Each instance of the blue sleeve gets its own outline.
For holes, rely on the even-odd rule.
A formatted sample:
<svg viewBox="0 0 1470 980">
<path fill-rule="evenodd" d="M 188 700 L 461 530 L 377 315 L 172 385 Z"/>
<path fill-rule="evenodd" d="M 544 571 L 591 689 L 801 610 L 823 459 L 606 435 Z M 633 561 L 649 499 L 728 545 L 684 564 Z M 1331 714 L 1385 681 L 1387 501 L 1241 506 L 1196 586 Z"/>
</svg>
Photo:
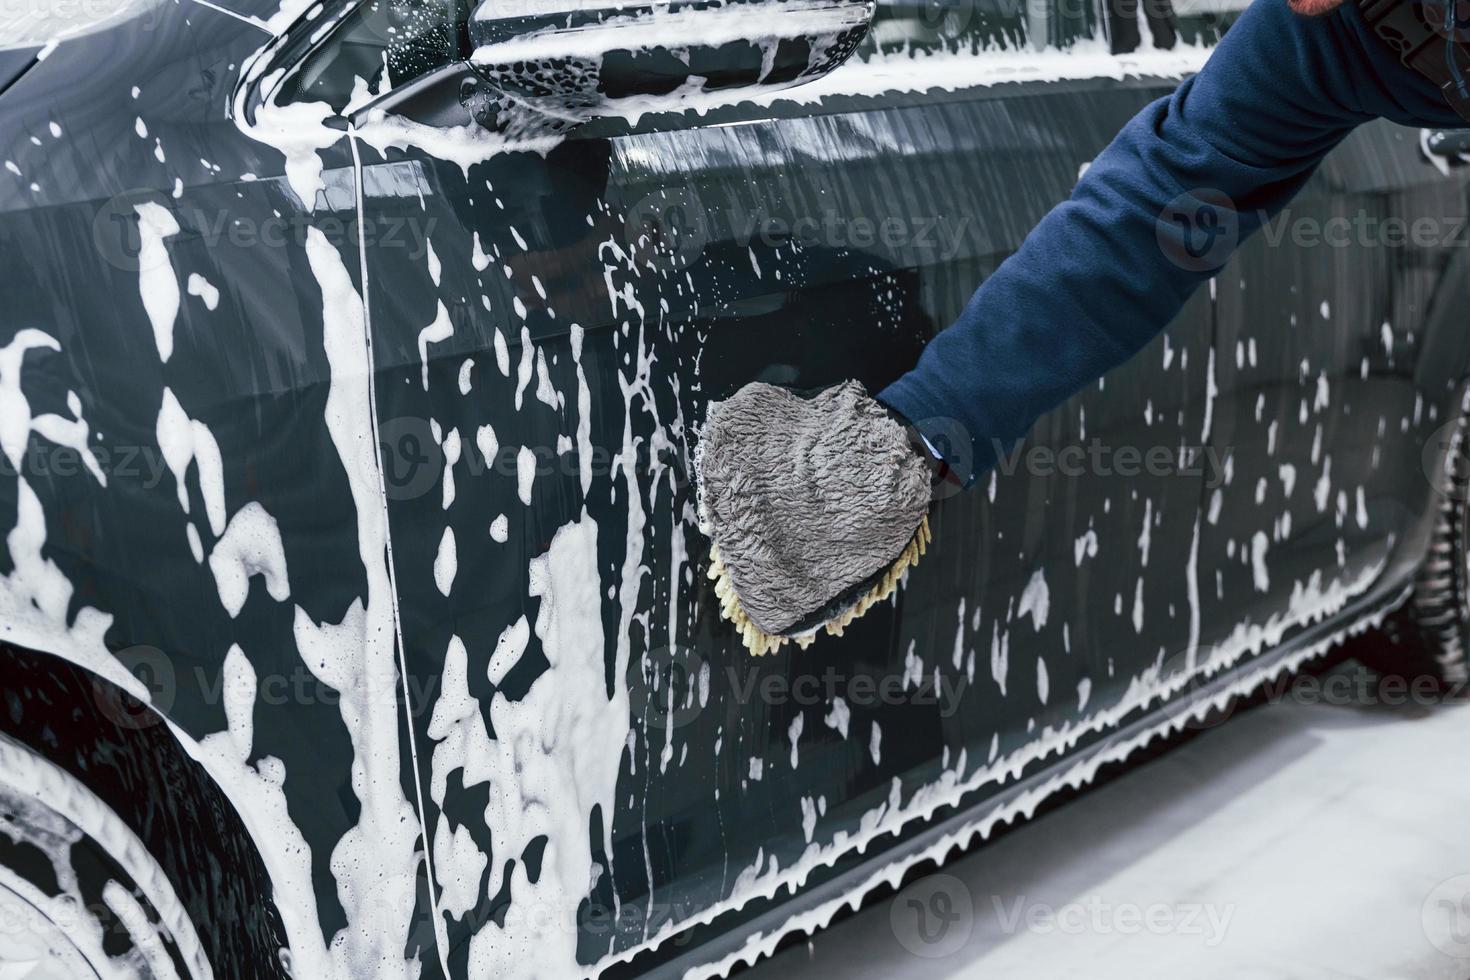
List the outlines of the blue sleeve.
<svg viewBox="0 0 1470 980">
<path fill-rule="evenodd" d="M 1384 63 L 1365 46 L 1379 44 L 1340 13 L 1309 20 L 1290 11 L 1285 0 L 1255 0 L 1228 32 L 1199 73 L 1134 117 L 1086 171 L 1069 200 L 1056 207 L 981 287 L 956 323 L 933 338 L 916 367 L 877 396 L 913 422 L 948 418 L 962 425 L 974 443 L 976 474 L 994 466 L 996 454 L 1027 433 L 1037 418 L 1136 353 L 1169 323 L 1195 289 L 1222 268 L 1235 246 L 1291 200 L 1327 153 L 1354 128 L 1384 110 L 1362 87 Z"/>
</svg>

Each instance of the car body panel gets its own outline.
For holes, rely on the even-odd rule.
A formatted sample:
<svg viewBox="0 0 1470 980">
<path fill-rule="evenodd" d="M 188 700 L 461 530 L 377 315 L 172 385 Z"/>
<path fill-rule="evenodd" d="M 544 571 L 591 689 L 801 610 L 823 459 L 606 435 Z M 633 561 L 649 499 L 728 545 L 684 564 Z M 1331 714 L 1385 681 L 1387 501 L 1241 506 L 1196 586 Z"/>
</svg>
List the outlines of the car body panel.
<svg viewBox="0 0 1470 980">
<path fill-rule="evenodd" d="M 410 148 L 403 163 L 420 181 L 411 192 L 365 196 L 369 224 L 419 221 L 429 229 L 436 259 L 417 268 L 395 249 L 368 250 L 381 426 L 406 437 L 389 503 L 409 665 L 436 677 L 451 647 L 495 733 L 522 722 L 510 708 L 563 681 L 531 637 L 524 676 L 504 674 L 505 694 L 485 676 L 501 645 L 525 640 L 545 604 L 531 597 L 533 565 L 568 525 L 596 524 L 607 662 L 633 698 L 634 726 L 605 733 L 538 729 L 537 738 L 579 759 L 573 737 L 628 743 L 627 757 L 605 756 L 599 793 L 566 786 L 554 808 L 579 807 L 612 832 L 611 853 L 593 839 L 598 891 L 579 915 L 583 963 L 645 945 L 662 929 L 800 876 L 929 783 L 965 780 L 1075 718 L 1079 701 L 1121 699 L 1137 666 L 1105 655 L 1120 639 L 1153 652 L 1188 630 L 1185 579 L 1145 574 L 1148 563 L 1186 565 L 1203 479 L 1171 471 L 1149 477 L 1021 472 L 986 490 L 944 502 L 933 519 L 937 542 L 900 600 L 858 621 L 841 641 L 752 661 L 718 620 L 693 523 L 688 431 L 706 403 L 757 377 L 810 388 L 855 376 L 874 390 L 891 380 L 1054 200 L 1151 90 L 1136 87 L 1108 98 L 1050 94 L 844 110 L 830 101 L 815 115 L 567 143 L 545 157 L 493 159 L 470 173 Z M 1178 330 L 1042 431 L 1049 447 L 1087 436 L 1125 445 L 1199 445 L 1210 338 L 1207 301 Z M 492 840 L 515 833 L 494 790 L 494 768 L 441 777 L 465 752 L 425 705 L 418 712 L 421 744 L 438 742 L 426 796 L 443 810 L 436 836 L 489 823 L 494 861 L 520 861 Z M 851 247 L 841 239 L 855 217 L 908 214 L 906 232 L 950 243 Z M 946 216 L 997 213 L 1002 188 L 1026 181 L 1029 206 L 1013 222 L 946 224 Z M 496 875 L 451 947 L 451 969 L 503 900 Z M 413 447 L 448 441 L 453 486 L 413 468 Z M 661 218 L 678 207 L 698 248 L 675 236 L 649 247 L 643 217 Z M 778 238 L 817 205 L 835 218 L 817 241 Z M 1128 596 L 1092 585 L 1099 540 Z M 959 161 L 987 159 L 997 183 L 960 180 Z M 518 464 L 526 451 L 537 461 L 529 483 Z M 490 535 L 503 514 L 505 543 Z M 878 696 L 878 683 L 909 678 Z M 453 333 L 433 326 L 447 312 Z"/>
<path fill-rule="evenodd" d="M 1431 505 L 1434 458 L 1424 447 L 1442 444 L 1463 379 L 1466 337 L 1430 327 L 1460 302 L 1455 268 L 1463 264 L 1466 205 L 1463 184 L 1446 180 L 1419 150 L 1415 132 L 1376 124 L 1359 130 L 1338 149 L 1300 197 L 1236 257 L 1219 281 L 1216 421 L 1213 438 L 1221 458 L 1249 459 L 1250 486 L 1219 488 L 1206 510 L 1203 553 L 1214 557 L 1213 580 L 1205 590 L 1213 643 L 1245 617 L 1260 622 L 1287 615 L 1297 597 L 1270 586 L 1273 575 L 1308 584 L 1314 574 L 1336 565 L 1341 575 L 1379 574 Z M 1432 336 L 1438 352 L 1427 360 L 1421 348 Z M 1395 233 L 1393 221 L 1409 226 L 1406 234 Z"/>
<path fill-rule="evenodd" d="M 310 965 L 347 921 L 332 870 L 333 849 L 361 819 L 349 776 L 356 753 L 335 691 L 317 679 L 298 642 L 298 615 L 313 623 L 340 623 L 367 588 L 350 481 L 326 421 L 332 370 L 324 346 L 322 293 L 305 254 L 304 211 L 290 190 L 282 154 L 243 137 L 226 112 L 240 66 L 268 35 L 259 28 L 199 6 L 178 17 L 147 9 L 117 27 L 63 43 L 6 92 L 7 175 L 0 240 L 11 273 L 8 311 L 21 342 L 9 337 L 10 477 L 4 491 L 12 523 L 26 532 L 10 539 L 7 640 L 68 658 L 154 703 L 226 791 L 264 855 L 298 962 Z M 57 444 L 56 427 L 77 421 L 106 486 L 93 475 L 78 447 Z M 231 743 L 227 689 L 244 686 L 240 741 Z M 19 429 L 27 414 L 55 416 L 53 429 Z M 338 172 L 350 156 L 326 152 L 325 171 Z M 268 976 L 281 970 L 274 959 L 248 965 Z M 395 684 L 386 688 L 390 720 L 398 715 Z M 32 494 L 39 510 L 14 517 Z M 238 649 L 249 670 L 236 669 L 230 650 Z M 154 220 L 140 225 L 139 206 Z"/>
</svg>

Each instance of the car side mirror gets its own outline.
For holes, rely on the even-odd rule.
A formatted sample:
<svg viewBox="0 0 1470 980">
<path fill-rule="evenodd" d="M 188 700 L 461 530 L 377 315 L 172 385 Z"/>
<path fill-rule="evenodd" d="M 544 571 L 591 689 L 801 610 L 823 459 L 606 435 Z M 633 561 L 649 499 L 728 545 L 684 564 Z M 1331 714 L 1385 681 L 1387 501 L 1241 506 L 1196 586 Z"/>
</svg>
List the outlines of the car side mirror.
<svg viewBox="0 0 1470 980">
<path fill-rule="evenodd" d="M 470 16 L 471 68 L 488 89 L 486 102 L 496 104 L 500 127 L 523 125 L 551 132 L 565 131 L 594 118 L 635 115 L 665 109 L 673 111 L 796 86 L 824 76 L 846 61 L 865 37 L 875 10 L 874 0 L 680 0 L 617 5 L 609 0 L 590 3 L 567 0 L 547 13 L 545 4 L 486 0 Z"/>
<path fill-rule="evenodd" d="M 371 113 L 386 113 L 437 126 L 461 125 L 472 120 L 515 141 L 557 136 L 593 119 L 684 109 L 799 85 L 832 71 L 856 51 L 872 20 L 875 0 L 665 0 L 616 6 L 606 1 L 565 0 L 553 7 L 527 0 L 484 0 L 469 18 L 469 57 L 409 82 L 354 115 L 359 124 Z"/>
<path fill-rule="evenodd" d="M 875 12 L 875 0 L 486 0 L 471 10 L 464 0 L 330 0 L 317 17 L 307 13 L 248 67 L 237 91 L 237 109 L 251 125 L 263 106 L 324 102 L 331 111 L 325 123 L 342 129 L 393 116 L 440 129 L 478 125 L 503 135 L 509 144 L 556 137 L 592 119 L 701 108 L 800 85 L 828 74 L 851 56 L 866 35 Z"/>
</svg>

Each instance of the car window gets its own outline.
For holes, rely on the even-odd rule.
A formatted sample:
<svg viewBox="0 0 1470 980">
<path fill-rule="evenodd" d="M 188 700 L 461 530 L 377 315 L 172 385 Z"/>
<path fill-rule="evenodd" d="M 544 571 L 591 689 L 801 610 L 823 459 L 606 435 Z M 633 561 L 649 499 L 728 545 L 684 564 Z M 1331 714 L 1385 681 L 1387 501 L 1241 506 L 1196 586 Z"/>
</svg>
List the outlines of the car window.
<svg viewBox="0 0 1470 980">
<path fill-rule="evenodd" d="M 1112 54 L 1123 54 L 1152 49 L 1172 49 L 1181 45 L 1212 46 L 1219 41 L 1228 26 L 1248 4 L 1250 0 L 1098 0 L 1098 13 L 1092 17 L 1072 16 L 1077 28 L 1072 40 L 1101 39 L 1107 43 Z M 1092 0 L 1050 0 L 1058 5 L 1079 4 L 1088 7 Z"/>
<path fill-rule="evenodd" d="M 1109 46 L 1113 53 L 1125 53 L 1144 48 L 1215 44 L 1249 0 L 880 0 L 867 50 L 890 55 L 908 50 L 916 53 L 1008 51 L 1048 47 L 1063 48 L 1086 42 Z"/>
<path fill-rule="evenodd" d="M 1186 43 L 1213 45 L 1223 36 L 1225 30 L 1248 5 L 1250 0 L 1173 0 L 1181 38 Z"/>
<path fill-rule="evenodd" d="M 1027 46 L 1029 34 L 1025 0 L 880 0 L 867 47 L 887 55 L 909 50 L 922 53 L 944 51 L 977 53 L 989 50 L 1016 50 Z"/>
<path fill-rule="evenodd" d="M 355 106 L 429 72 L 468 55 L 468 6 L 465 0 L 367 0 L 351 10 L 322 38 L 291 76 L 282 83 L 277 99 L 282 103 L 324 101 L 340 114 L 349 104 Z"/>
<path fill-rule="evenodd" d="M 879 0 L 872 30 L 859 56 L 938 53 L 979 53 L 1069 47 L 1090 41 L 1119 54 L 1149 48 L 1215 44 L 1249 0 Z M 323 36 L 279 88 L 279 102 L 325 101 L 337 112 L 358 107 L 419 76 L 469 55 L 469 0 L 366 0 L 356 5 Z"/>
</svg>

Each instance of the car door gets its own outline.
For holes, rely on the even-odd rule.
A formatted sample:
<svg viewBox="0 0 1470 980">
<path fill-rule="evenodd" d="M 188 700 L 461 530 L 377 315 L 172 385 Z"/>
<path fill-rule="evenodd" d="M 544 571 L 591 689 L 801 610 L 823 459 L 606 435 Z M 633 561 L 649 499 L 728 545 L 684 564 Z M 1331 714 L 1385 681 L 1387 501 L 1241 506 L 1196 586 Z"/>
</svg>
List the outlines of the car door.
<svg viewBox="0 0 1470 980">
<path fill-rule="evenodd" d="M 855 377 L 875 391 L 902 372 L 1137 108 L 1166 89 L 1194 55 L 1145 56 L 1140 79 L 1100 79 L 1092 37 L 1039 72 L 1029 66 L 1054 32 L 1005 5 L 966 8 L 885 7 L 859 59 L 808 89 L 734 104 L 595 121 L 538 152 L 454 148 L 457 136 L 365 129 L 357 140 L 364 271 L 394 574 L 434 888 L 423 900 L 443 930 L 443 958 L 451 975 L 565 976 L 619 965 L 661 970 L 743 940 L 789 887 L 814 895 L 897 844 L 892 834 L 948 805 L 975 804 L 1142 708 L 1166 658 L 1190 644 L 1198 625 L 1189 580 L 1177 574 L 1194 549 L 1203 476 L 1191 452 L 1202 440 L 1212 327 L 1207 299 L 1193 302 L 1164 339 L 1053 415 L 974 492 L 939 502 L 932 550 L 897 598 L 812 648 L 752 659 L 719 616 L 695 519 L 691 466 L 697 424 L 709 402 L 756 378 L 806 389 Z M 659 943 L 702 923 L 685 945 Z"/>
<path fill-rule="evenodd" d="M 1445 428 L 1458 414 L 1468 341 L 1461 327 L 1467 246 L 1465 178 L 1425 149 L 1420 132 L 1382 122 L 1362 127 L 1331 155 L 1300 196 L 1237 255 L 1219 279 L 1215 449 L 1229 464 L 1223 484 L 1212 490 L 1201 545 L 1203 559 L 1213 570 L 1203 591 L 1208 641 L 1217 664 L 1225 665 L 1260 643 L 1256 635 L 1320 618 L 1352 601 L 1388 572 L 1421 560 L 1427 519 L 1436 512 L 1435 470 Z"/>
<path fill-rule="evenodd" d="M 939 502 L 932 550 L 898 598 L 812 648 L 752 659 L 718 613 L 694 516 L 691 453 L 706 405 L 756 378 L 806 389 L 855 377 L 875 391 L 903 371 L 1141 104 L 1164 92 L 1195 55 L 1144 56 L 1129 81 L 1099 78 L 1092 28 L 983 5 L 932 10 L 885 6 L 857 60 L 803 93 L 593 122 L 547 148 L 455 151 L 452 136 L 351 134 L 360 167 L 362 259 L 394 576 L 434 887 L 427 896 L 452 976 L 568 976 L 638 958 L 636 968 L 670 967 L 685 948 L 650 952 L 679 930 L 704 923 L 699 956 L 743 938 L 787 886 L 815 895 L 895 845 L 894 833 L 948 805 L 974 804 L 1145 707 L 1166 659 L 1199 629 L 1191 582 L 1177 573 L 1196 546 L 1212 317 L 1202 297 L 1147 352 L 1048 417 L 977 491 Z M 1082 48 L 1035 72 L 1032 47 L 1079 38 Z"/>
</svg>

